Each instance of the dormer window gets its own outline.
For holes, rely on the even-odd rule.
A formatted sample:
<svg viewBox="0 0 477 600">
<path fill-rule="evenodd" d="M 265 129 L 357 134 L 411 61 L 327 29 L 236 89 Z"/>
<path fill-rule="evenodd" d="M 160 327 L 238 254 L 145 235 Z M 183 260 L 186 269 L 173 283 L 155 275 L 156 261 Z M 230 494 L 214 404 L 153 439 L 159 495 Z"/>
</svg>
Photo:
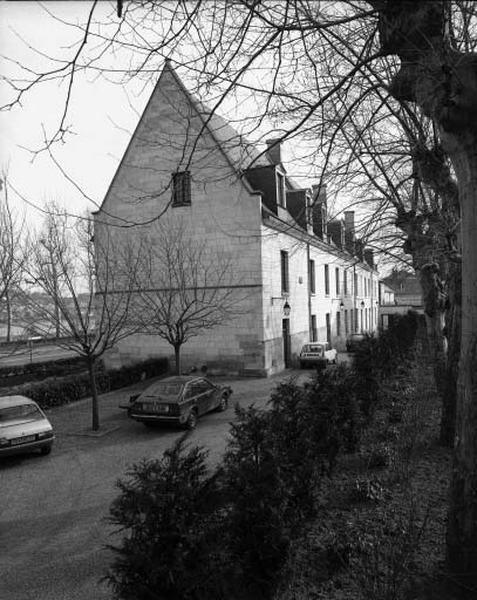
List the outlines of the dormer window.
<svg viewBox="0 0 477 600">
<path fill-rule="evenodd" d="M 191 204 L 191 190 L 190 179 L 191 181 L 190 171 L 178 171 L 172 174 L 172 206 L 187 206 Z"/>
<path fill-rule="evenodd" d="M 286 204 L 285 181 L 285 176 L 277 170 L 276 174 L 277 188 L 277 204 L 283 208 L 286 208 Z"/>
</svg>

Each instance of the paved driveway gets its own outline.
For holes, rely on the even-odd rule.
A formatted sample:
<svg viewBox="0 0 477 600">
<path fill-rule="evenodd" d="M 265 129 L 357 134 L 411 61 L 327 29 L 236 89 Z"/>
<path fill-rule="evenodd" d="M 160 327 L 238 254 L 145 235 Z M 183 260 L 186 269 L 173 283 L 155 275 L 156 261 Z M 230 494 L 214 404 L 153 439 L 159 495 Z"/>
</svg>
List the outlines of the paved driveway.
<svg viewBox="0 0 477 600">
<path fill-rule="evenodd" d="M 57 438 L 52 454 L 47 457 L 36 456 L 4 458 L 0 464 L 0 600 L 111 600 L 111 594 L 105 583 L 100 581 L 108 566 L 111 556 L 105 545 L 114 542 L 110 527 L 105 521 L 109 505 L 116 495 L 115 482 L 124 475 L 129 465 L 144 457 L 160 457 L 182 432 L 176 429 L 149 429 L 129 419 L 117 405 L 127 400 L 130 394 L 141 386 L 101 396 L 101 411 L 102 425 L 108 433 L 95 437 L 89 434 L 90 410 L 89 400 L 49 411 L 49 416 L 56 430 Z M 190 441 L 210 448 L 210 461 L 218 461 L 225 448 L 229 423 L 235 417 L 231 406 L 226 412 L 210 414 L 200 420 L 196 430 L 191 434 Z M 269 379 L 222 380 L 234 388 L 232 400 L 245 407 L 253 403 L 263 407 L 277 383 L 292 376 L 302 381 L 312 372 L 289 371 Z"/>
</svg>

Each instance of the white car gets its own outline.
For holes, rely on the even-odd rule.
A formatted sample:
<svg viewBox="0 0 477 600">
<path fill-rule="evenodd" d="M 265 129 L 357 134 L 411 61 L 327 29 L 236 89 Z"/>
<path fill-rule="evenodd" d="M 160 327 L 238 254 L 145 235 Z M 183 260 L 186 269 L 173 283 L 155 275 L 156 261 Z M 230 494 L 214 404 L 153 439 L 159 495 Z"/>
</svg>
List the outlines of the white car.
<svg viewBox="0 0 477 600">
<path fill-rule="evenodd" d="M 327 364 L 331 363 L 336 364 L 337 360 L 337 350 L 334 348 L 330 348 L 329 342 L 310 342 L 305 344 L 304 344 L 301 350 L 299 358 L 301 368 L 310 367 L 325 368 Z"/>
<path fill-rule="evenodd" d="M 53 429 L 49 421 L 37 403 L 26 397 L 18 395 L 0 397 L 0 456 L 29 452 L 38 450 L 45 456 L 50 453 L 54 439 Z"/>
</svg>

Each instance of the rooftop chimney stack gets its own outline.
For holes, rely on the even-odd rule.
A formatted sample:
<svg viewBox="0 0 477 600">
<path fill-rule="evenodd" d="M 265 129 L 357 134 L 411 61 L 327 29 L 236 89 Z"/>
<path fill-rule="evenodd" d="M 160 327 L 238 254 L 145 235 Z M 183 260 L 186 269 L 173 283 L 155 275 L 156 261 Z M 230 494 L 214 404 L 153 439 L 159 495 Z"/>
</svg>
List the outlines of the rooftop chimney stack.
<svg viewBox="0 0 477 600">
<path fill-rule="evenodd" d="M 355 215 L 354 211 L 344 211 L 345 231 L 345 245 L 346 249 L 350 254 L 354 254 L 355 250 Z"/>
<path fill-rule="evenodd" d="M 266 140 L 267 148 L 267 154 L 272 164 L 277 165 L 281 164 L 281 138 L 273 138 Z"/>
<path fill-rule="evenodd" d="M 372 249 L 365 249 L 364 252 L 364 258 L 370 267 L 374 268 L 374 253 Z"/>
<path fill-rule="evenodd" d="M 316 184 L 312 186 L 312 223 L 314 234 L 325 241 L 327 240 L 327 205 L 326 184 L 318 185 Z"/>
</svg>

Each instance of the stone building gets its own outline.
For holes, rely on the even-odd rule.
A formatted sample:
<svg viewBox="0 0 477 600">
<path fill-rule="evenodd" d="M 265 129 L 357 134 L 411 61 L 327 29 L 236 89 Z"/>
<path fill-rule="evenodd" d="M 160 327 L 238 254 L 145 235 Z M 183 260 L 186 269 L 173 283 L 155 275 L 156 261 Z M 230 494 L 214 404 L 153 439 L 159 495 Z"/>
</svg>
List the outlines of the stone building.
<svg viewBox="0 0 477 600">
<path fill-rule="evenodd" d="M 125 230 L 159 243 L 160 223 L 178 224 L 186 230 L 188 238 L 206 244 L 210 261 L 228 259 L 233 265 L 233 281 L 227 282 L 237 294 L 238 313 L 224 323 L 190 339 L 182 349 L 183 367 L 207 365 L 211 369 L 247 374 L 268 375 L 295 364 L 302 344 L 310 340 L 328 340 L 339 349 L 344 349 L 347 336 L 354 331 L 373 331 L 377 328 L 378 276 L 371 251 L 365 249 L 355 235 L 353 211 L 346 212 L 343 220 L 327 221 L 326 188 L 301 189 L 293 181 L 282 162 L 279 140 L 270 140 L 262 152 L 242 138 L 224 119 L 212 113 L 189 93 L 170 65 L 166 63 L 114 177 L 100 210 L 96 212 L 95 239 L 105 234 L 106 224 L 136 226 Z M 138 334 L 123 341 L 109 356 L 110 363 L 119 364 L 159 355 L 173 356 L 173 349 L 158 336 Z"/>
</svg>

